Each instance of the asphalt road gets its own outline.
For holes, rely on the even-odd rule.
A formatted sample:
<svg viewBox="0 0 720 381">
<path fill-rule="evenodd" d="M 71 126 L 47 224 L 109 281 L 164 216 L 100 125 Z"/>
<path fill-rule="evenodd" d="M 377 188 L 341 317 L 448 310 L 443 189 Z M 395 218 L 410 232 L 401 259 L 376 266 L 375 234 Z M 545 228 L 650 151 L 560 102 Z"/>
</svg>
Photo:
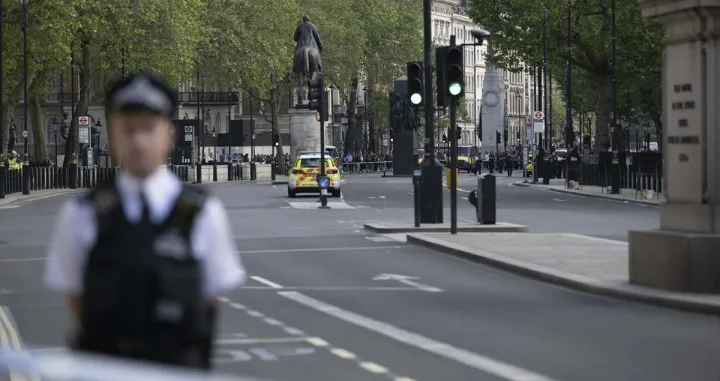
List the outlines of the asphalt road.
<svg viewBox="0 0 720 381">
<path fill-rule="evenodd" d="M 720 322 L 716 318 L 602 298 L 540 283 L 363 231 L 362 222 L 412 216 L 409 178 L 380 178 L 374 175 L 351 177 L 344 186 L 344 201 L 333 200 L 334 210 L 318 210 L 314 196 L 287 200 L 283 186 L 228 184 L 211 188 L 226 203 L 241 254 L 252 278 L 244 288 L 223 298 L 216 357 L 219 369 L 238 374 L 288 381 L 344 380 L 442 381 L 557 381 L 716 380 L 720 378 Z M 16 332 L 31 351 L 61 350 L 71 324 L 60 297 L 46 292 L 40 283 L 49 228 L 63 198 L 58 197 L 0 210 L 0 306 L 15 321 L 14 328 L 4 324 L 4 332 Z M 499 214 L 504 221 L 526 223 L 535 231 L 546 230 L 622 237 L 622 220 L 637 214 L 637 228 L 651 227 L 656 209 L 568 196 L 509 186 L 510 180 L 503 179 L 499 187 Z M 464 176 L 460 188 L 470 190 L 472 177 Z M 463 207 L 461 217 L 471 219 L 472 212 Z"/>
<path fill-rule="evenodd" d="M 511 186 L 512 183 L 522 181 L 522 175 L 516 172 L 514 177 L 497 176 L 497 221 L 516 223 L 528 226 L 531 232 L 544 233 L 571 233 L 588 235 L 614 240 L 627 241 L 627 230 L 646 230 L 658 228 L 659 209 L 655 206 L 640 203 L 624 202 L 584 197 L 553 192 L 532 187 L 523 187 Z M 348 204 L 369 206 L 378 210 L 387 218 L 403 218 L 412 219 L 413 189 L 410 178 L 383 178 L 378 175 L 361 177 L 349 177 L 346 185 L 345 199 Z M 474 209 L 467 199 L 469 192 L 477 188 L 477 181 L 474 175 L 461 173 L 458 185 L 458 217 L 468 222 L 475 221 Z M 450 192 L 443 186 L 443 200 L 445 207 L 444 219 L 449 222 Z"/>
</svg>

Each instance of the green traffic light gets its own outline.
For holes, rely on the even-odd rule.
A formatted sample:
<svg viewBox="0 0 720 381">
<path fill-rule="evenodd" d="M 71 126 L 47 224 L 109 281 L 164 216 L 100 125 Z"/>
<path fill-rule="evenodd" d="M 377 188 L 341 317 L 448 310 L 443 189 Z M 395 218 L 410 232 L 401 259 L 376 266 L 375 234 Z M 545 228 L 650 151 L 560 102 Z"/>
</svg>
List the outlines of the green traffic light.
<svg viewBox="0 0 720 381">
<path fill-rule="evenodd" d="M 416 105 L 420 104 L 422 102 L 422 98 L 421 94 L 417 93 L 415 93 L 411 95 L 410 99 L 412 104 Z"/>
<path fill-rule="evenodd" d="M 451 95 L 455 96 L 460 94 L 462 90 L 462 86 L 461 84 L 456 82 L 457 83 L 451 83 L 449 86 L 449 91 Z"/>
</svg>

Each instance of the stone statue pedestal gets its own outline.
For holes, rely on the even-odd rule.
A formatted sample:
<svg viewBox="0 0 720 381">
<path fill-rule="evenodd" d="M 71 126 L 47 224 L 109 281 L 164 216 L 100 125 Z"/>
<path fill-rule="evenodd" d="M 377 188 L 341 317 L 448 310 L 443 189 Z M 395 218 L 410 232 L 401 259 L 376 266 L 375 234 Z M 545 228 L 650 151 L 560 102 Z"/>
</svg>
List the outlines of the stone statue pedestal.
<svg viewBox="0 0 720 381">
<path fill-rule="evenodd" d="M 663 109 L 665 116 L 663 123 L 664 193 L 668 202 L 660 207 L 660 229 L 652 231 L 629 231 L 629 277 L 631 283 L 676 291 L 699 293 L 720 293 L 720 115 L 717 111 L 717 105 L 720 100 L 720 68 L 711 57 L 720 56 L 720 41 L 716 29 L 720 22 L 720 0 L 709 0 L 700 3 L 689 0 L 637 0 L 644 17 L 656 19 L 665 25 L 666 30 L 663 91 Z"/>
<path fill-rule="evenodd" d="M 305 103 L 303 109 L 302 105 L 297 105 L 289 110 L 290 124 L 290 154 L 291 160 L 295 160 L 299 152 L 306 151 L 319 153 L 321 150 L 320 139 L 321 141 L 320 124 L 316 119 L 316 111 L 307 109 L 307 103 Z"/>
</svg>

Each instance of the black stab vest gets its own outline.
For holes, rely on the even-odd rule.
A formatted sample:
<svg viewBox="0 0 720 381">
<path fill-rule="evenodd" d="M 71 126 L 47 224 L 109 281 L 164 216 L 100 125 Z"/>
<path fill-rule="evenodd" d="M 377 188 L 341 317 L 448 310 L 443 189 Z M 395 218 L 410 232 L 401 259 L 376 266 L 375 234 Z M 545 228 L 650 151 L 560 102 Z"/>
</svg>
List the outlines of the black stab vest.
<svg viewBox="0 0 720 381">
<path fill-rule="evenodd" d="M 145 219 L 133 224 L 125 216 L 115 184 L 97 187 L 86 198 L 96 211 L 98 230 L 96 244 L 89 252 L 84 273 L 84 287 L 80 320 L 80 331 L 75 344 L 78 350 L 165 364 L 209 369 L 213 326 L 215 319 L 215 312 L 202 295 L 202 278 L 200 265 L 193 257 L 190 235 L 196 218 L 203 206 L 206 198 L 202 191 L 185 185 L 168 217 L 158 225 Z"/>
</svg>

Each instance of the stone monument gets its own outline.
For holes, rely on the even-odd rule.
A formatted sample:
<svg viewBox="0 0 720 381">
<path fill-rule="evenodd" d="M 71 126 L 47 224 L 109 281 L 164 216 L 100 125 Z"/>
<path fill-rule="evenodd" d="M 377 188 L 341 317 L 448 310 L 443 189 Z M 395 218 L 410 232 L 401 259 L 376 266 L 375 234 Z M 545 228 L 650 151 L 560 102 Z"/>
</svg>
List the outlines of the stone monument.
<svg viewBox="0 0 720 381">
<path fill-rule="evenodd" d="M 307 79 L 313 79 L 322 72 L 322 62 L 321 58 L 322 44 L 316 26 L 310 22 L 309 16 L 304 16 L 302 23 L 298 24 L 294 36 L 296 47 L 293 58 L 293 68 L 298 81 L 297 102 L 293 108 L 289 110 L 290 122 L 290 156 L 293 161 L 299 152 L 307 151 L 312 152 L 321 152 L 320 144 L 321 136 L 319 122 L 316 118 L 316 112 L 307 108 L 306 96 L 303 92 L 303 85 Z"/>
<path fill-rule="evenodd" d="M 663 68 L 663 140 L 664 177 L 663 192 L 668 201 L 660 206 L 660 229 L 651 231 L 629 231 L 629 277 L 631 283 L 677 291 L 700 293 L 720 293 L 720 113 L 717 106 L 720 95 L 720 67 L 716 60 L 720 55 L 720 0 L 706 0 L 702 2 L 687 0 L 637 0 L 644 17 L 655 19 L 665 25 L 666 35 Z"/>
<path fill-rule="evenodd" d="M 483 91 L 482 104 L 482 147 L 481 152 L 488 152 L 496 150 L 496 145 L 502 148 L 502 141 L 497 142 L 497 130 L 502 135 L 504 128 L 504 110 L 505 90 L 501 72 L 494 63 L 489 60 L 486 63 L 486 70 L 482 86 Z"/>
</svg>

